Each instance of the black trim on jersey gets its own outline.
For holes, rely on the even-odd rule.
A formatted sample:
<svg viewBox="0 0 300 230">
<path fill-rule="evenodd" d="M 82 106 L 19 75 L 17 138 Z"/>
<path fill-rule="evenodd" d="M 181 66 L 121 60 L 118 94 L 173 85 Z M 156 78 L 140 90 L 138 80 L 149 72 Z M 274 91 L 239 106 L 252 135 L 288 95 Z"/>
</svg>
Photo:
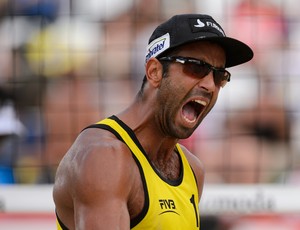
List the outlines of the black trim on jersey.
<svg viewBox="0 0 300 230">
<path fill-rule="evenodd" d="M 117 138 L 118 139 L 124 143 L 125 143 L 124 141 L 118 132 L 109 126 L 105 124 L 93 124 L 83 129 L 84 130 L 90 128 L 97 128 L 106 130 L 114 134 Z"/>
<path fill-rule="evenodd" d="M 149 209 L 149 195 L 147 186 L 145 177 L 144 172 L 142 168 L 141 164 L 138 160 L 136 156 L 132 153 L 132 155 L 139 169 L 141 176 L 144 189 L 144 205 L 142 211 L 135 217 L 131 220 L 130 221 L 130 228 L 132 228 L 134 227 L 141 222 L 146 215 Z"/>
<path fill-rule="evenodd" d="M 144 205 L 141 211 L 137 216 L 130 220 L 130 228 L 132 228 L 136 226 L 146 215 L 148 211 L 149 207 L 149 197 L 148 190 L 145 177 L 144 172 L 140 163 L 134 154 L 131 150 L 129 146 L 128 145 L 129 150 L 130 150 L 135 161 L 137 165 L 138 166 L 142 181 L 144 190 Z M 84 130 L 90 128 L 98 128 L 106 130 L 114 134 L 117 138 L 118 139 L 124 143 L 126 143 L 125 142 L 118 132 L 112 128 L 108 125 L 104 124 L 93 124 L 82 130 Z M 116 116 L 109 117 L 109 119 L 115 120 L 124 129 L 123 125 L 118 122 L 119 121 L 120 121 Z M 132 136 L 129 133 L 130 137 Z M 62 229 L 65 230 L 69 230 L 67 229 Z M 117 118 L 117 120 L 114 119 Z M 124 130 L 127 131 L 127 129 Z M 138 146 L 140 149 L 139 145 Z"/>
<path fill-rule="evenodd" d="M 184 170 L 181 156 L 177 151 L 178 151 L 176 147 L 176 151 L 176 152 L 179 158 L 180 164 L 180 174 L 178 179 L 174 180 L 170 180 L 162 176 L 158 170 L 155 167 L 149 158 L 144 149 L 140 143 L 132 129 L 129 127 L 122 121 L 117 117 L 115 116 L 108 117 L 117 122 L 129 135 L 134 142 L 144 155 L 151 166 L 156 173 L 163 181 L 172 186 L 178 186 L 182 183 L 183 179 Z"/>
<path fill-rule="evenodd" d="M 59 224 L 62 229 L 63 230 L 69 230 L 63 223 L 58 216 L 57 212 L 55 212 L 57 220 Z"/>
<path fill-rule="evenodd" d="M 196 184 L 197 188 L 198 186 L 198 181 L 195 173 L 192 167 L 191 168 L 191 164 L 190 167 L 192 171 Z"/>
</svg>

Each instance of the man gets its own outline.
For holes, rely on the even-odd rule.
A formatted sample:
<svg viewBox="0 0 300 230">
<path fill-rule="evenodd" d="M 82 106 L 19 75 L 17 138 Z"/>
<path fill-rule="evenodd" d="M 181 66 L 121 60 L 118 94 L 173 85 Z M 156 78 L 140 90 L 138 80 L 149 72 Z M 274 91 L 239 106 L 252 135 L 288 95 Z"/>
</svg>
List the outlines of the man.
<svg viewBox="0 0 300 230">
<path fill-rule="evenodd" d="M 216 103 L 219 91 L 230 79 L 230 73 L 224 68 L 234 66 L 249 61 L 253 56 L 252 50 L 242 42 L 226 37 L 222 28 L 209 15 L 176 15 L 156 28 L 150 38 L 146 56 L 145 75 L 142 86 L 134 101 L 128 108 L 116 115 L 101 121 L 83 130 L 59 165 L 53 192 L 59 229 L 162 229 L 199 229 L 200 225 L 198 205 L 202 192 L 204 177 L 204 171 L 201 162 L 183 146 L 179 145 L 178 141 L 189 137 Z"/>
</svg>

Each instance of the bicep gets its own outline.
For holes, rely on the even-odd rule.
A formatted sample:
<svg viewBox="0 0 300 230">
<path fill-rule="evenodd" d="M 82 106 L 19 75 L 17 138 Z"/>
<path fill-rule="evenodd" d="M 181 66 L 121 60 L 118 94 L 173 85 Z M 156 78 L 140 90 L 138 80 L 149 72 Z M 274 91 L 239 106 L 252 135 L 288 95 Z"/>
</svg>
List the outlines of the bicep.
<svg viewBox="0 0 300 230">
<path fill-rule="evenodd" d="M 126 155 L 123 151 L 116 151 L 115 147 L 108 146 L 99 148 L 90 152 L 79 161 L 78 162 L 79 164 L 74 166 L 74 186 L 73 190 L 75 225 L 77 229 L 129 229 L 130 225 L 130 219 L 127 206 L 128 195 L 130 190 L 130 167 L 128 167 L 130 160 L 127 153 Z"/>
<path fill-rule="evenodd" d="M 89 203 L 83 202 L 79 200 L 75 203 L 76 206 L 74 215 L 75 219 L 75 223 L 76 229 L 95 229 L 99 230 L 119 229 L 129 230 L 130 226 L 130 221 L 127 207 L 126 203 L 118 201 L 117 199 L 107 199 L 99 203 L 97 201 L 93 203 Z"/>
</svg>

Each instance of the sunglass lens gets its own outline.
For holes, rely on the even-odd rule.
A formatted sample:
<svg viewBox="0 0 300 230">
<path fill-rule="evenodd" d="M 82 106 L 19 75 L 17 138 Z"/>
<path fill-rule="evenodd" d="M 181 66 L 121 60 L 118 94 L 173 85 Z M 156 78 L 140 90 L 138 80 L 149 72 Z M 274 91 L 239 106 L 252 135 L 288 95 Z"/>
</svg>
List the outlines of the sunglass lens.
<svg viewBox="0 0 300 230">
<path fill-rule="evenodd" d="M 219 86 L 224 87 L 227 82 L 226 73 L 225 71 L 218 70 L 214 70 L 214 78 L 215 84 Z"/>
<path fill-rule="evenodd" d="M 192 63 L 186 63 L 184 68 L 186 73 L 190 75 L 194 76 L 198 78 L 202 78 L 206 76 L 210 71 L 209 67 L 205 65 L 203 65 Z"/>
</svg>

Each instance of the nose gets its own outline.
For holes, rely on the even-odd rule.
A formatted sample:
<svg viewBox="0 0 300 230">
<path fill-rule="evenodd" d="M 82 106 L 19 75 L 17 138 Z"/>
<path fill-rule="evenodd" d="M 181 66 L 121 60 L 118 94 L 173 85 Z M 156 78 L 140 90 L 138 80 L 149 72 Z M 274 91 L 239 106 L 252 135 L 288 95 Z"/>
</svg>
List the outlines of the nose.
<svg viewBox="0 0 300 230">
<path fill-rule="evenodd" d="M 214 80 L 213 71 L 210 71 L 208 74 L 199 81 L 198 86 L 205 89 L 209 92 L 213 92 L 215 90 L 216 86 Z"/>
</svg>

